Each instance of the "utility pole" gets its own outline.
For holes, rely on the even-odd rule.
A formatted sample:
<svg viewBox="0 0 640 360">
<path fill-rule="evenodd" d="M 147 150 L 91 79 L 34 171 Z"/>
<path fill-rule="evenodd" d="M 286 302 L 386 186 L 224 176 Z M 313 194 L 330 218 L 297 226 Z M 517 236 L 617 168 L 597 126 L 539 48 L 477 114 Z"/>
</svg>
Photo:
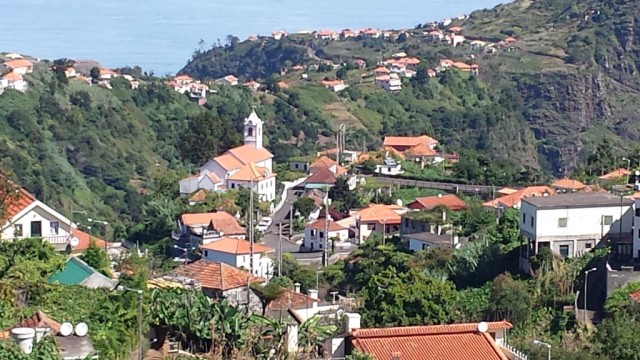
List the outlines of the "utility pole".
<svg viewBox="0 0 640 360">
<path fill-rule="evenodd" d="M 289 226 L 289 241 L 292 241 L 293 225 L 293 219 L 294 215 L 293 208 L 293 204 L 290 205 L 290 210 L 289 215 L 290 213 Z"/>
<path fill-rule="evenodd" d="M 282 225 L 281 221 L 278 225 L 279 230 L 278 230 L 279 250 L 278 258 L 279 262 L 278 271 L 278 275 L 279 277 L 282 276 Z"/>
<path fill-rule="evenodd" d="M 250 195 L 249 218 L 249 230 L 250 252 L 250 271 L 253 276 L 254 274 L 254 232 L 253 217 L 254 213 L 253 184 L 253 173 L 250 179 Z"/>
</svg>

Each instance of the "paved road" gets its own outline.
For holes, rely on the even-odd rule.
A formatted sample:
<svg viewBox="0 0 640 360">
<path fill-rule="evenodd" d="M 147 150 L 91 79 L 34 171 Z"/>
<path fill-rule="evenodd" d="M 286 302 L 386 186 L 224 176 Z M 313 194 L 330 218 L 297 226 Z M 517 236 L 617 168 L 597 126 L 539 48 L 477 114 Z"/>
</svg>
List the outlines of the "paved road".
<svg viewBox="0 0 640 360">
<path fill-rule="evenodd" d="M 495 191 L 495 187 L 483 185 L 470 185 L 450 183 L 425 181 L 406 179 L 394 177 L 371 177 L 383 184 L 390 184 L 402 186 L 436 189 L 438 189 L 452 192 L 479 193 L 491 193 Z"/>
</svg>

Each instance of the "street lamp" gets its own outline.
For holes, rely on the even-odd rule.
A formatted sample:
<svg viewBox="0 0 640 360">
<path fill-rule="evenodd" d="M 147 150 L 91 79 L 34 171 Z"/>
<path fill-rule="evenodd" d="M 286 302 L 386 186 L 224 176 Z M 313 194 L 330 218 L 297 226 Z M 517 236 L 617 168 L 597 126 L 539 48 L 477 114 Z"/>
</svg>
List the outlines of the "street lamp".
<svg viewBox="0 0 640 360">
<path fill-rule="evenodd" d="M 547 348 L 548 352 L 548 360 L 551 360 L 551 345 L 547 343 L 537 340 L 533 340 L 533 344 L 543 346 Z"/>
<path fill-rule="evenodd" d="M 629 183 L 630 177 L 630 170 L 631 160 L 627 158 L 622 158 L 622 160 L 627 162 L 627 173 L 628 171 L 627 180 L 627 184 Z"/>
<path fill-rule="evenodd" d="M 135 289 L 129 288 L 121 285 L 117 287 L 118 290 L 123 292 L 126 291 L 132 291 L 137 292 L 138 296 L 138 352 L 138 360 L 143 360 L 142 347 L 142 301 L 143 291 L 139 289 Z"/>
<path fill-rule="evenodd" d="M 100 220 L 89 218 L 86 220 L 90 223 L 97 223 L 101 224 L 105 226 L 105 239 L 106 237 L 107 239 L 109 222 L 102 220 Z M 105 240 L 105 251 L 108 251 L 108 243 L 106 239 Z"/>
<path fill-rule="evenodd" d="M 587 311 L 587 292 L 588 278 L 588 274 L 591 272 L 597 271 L 597 268 L 592 268 L 590 269 L 585 271 L 584 290 L 584 303 L 583 316 L 583 320 L 586 327 Z"/>
</svg>

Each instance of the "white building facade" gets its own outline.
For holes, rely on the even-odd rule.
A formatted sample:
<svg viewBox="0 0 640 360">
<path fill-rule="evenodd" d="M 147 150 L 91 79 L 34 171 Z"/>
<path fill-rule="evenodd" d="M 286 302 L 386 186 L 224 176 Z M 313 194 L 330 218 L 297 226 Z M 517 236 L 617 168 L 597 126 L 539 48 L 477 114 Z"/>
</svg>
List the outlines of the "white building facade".
<svg viewBox="0 0 640 360">
<path fill-rule="evenodd" d="M 603 246 L 610 245 L 615 253 L 622 255 L 626 254 L 631 255 L 631 239 L 634 216 L 632 200 L 624 197 L 607 193 L 574 193 L 543 197 L 530 197 L 522 200 L 520 211 L 520 233 L 527 240 L 526 255 L 534 255 L 543 247 L 549 247 L 553 252 L 566 257 L 579 257 L 597 246 Z"/>
<path fill-rule="evenodd" d="M 331 246 L 330 242 L 327 242 L 327 238 L 325 235 L 328 227 L 328 237 L 329 241 L 344 242 L 348 241 L 349 233 L 348 229 L 331 220 L 329 220 L 327 224 L 324 219 L 320 219 L 307 225 L 305 228 L 303 245 L 306 250 L 310 251 L 323 250 L 327 246 Z"/>
<path fill-rule="evenodd" d="M 251 269 L 251 263 L 252 259 L 248 240 L 229 238 L 224 238 L 217 241 L 201 246 L 203 260 L 208 261 L 224 263 L 242 269 L 247 270 Z M 253 275 L 258 277 L 271 278 L 274 273 L 274 265 L 273 260 L 266 255 L 275 251 L 275 250 L 260 244 L 254 244 L 253 265 Z"/>
</svg>

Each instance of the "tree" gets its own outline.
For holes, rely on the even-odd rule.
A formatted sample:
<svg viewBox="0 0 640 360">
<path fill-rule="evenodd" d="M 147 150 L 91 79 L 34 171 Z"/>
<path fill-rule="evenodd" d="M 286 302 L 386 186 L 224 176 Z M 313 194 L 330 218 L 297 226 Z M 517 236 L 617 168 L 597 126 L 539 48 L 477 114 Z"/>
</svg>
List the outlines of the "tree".
<svg viewBox="0 0 640 360">
<path fill-rule="evenodd" d="M 230 123 L 221 121 L 219 117 L 208 111 L 206 111 L 189 118 L 187 129 L 184 131 L 181 147 L 182 157 L 194 164 L 202 164 L 218 154 L 225 151 L 238 143 L 239 141 L 237 133 Z"/>
<path fill-rule="evenodd" d="M 312 212 L 316 209 L 316 206 L 314 200 L 308 197 L 300 197 L 295 201 L 294 206 L 295 210 L 298 211 L 303 218 L 308 218 Z"/>
<path fill-rule="evenodd" d="M 110 261 L 108 256 L 104 249 L 96 245 L 95 241 L 91 241 L 89 248 L 79 257 L 90 266 L 106 276 L 111 276 L 110 267 Z"/>
<path fill-rule="evenodd" d="M 495 278 L 492 282 L 490 296 L 490 309 L 493 314 L 493 319 L 498 320 L 507 320 L 513 323 L 519 323 L 528 319 L 532 309 L 533 301 L 529 286 L 525 281 L 514 280 L 509 273 L 505 273 Z"/>
<path fill-rule="evenodd" d="M 275 283 L 271 282 L 265 285 L 257 283 L 252 283 L 250 286 L 251 290 L 257 295 L 260 300 L 262 305 L 262 315 L 264 316 L 269 305 L 273 301 L 279 298 L 282 294 L 284 289 Z"/>
<path fill-rule="evenodd" d="M 352 355 L 347 355 L 345 358 L 345 360 L 375 360 L 373 356 L 367 353 L 363 353 L 356 351 L 351 354 Z"/>
<path fill-rule="evenodd" d="M 640 355 L 637 350 L 640 346 L 640 337 L 637 336 L 640 332 L 640 324 L 635 317 L 627 316 L 623 317 L 618 317 L 611 319 L 605 319 L 597 328 L 596 338 L 602 347 L 602 353 L 608 356 L 612 359 L 621 360 L 640 360 Z"/>
<path fill-rule="evenodd" d="M 90 71 L 90 76 L 93 82 L 96 83 L 99 81 L 100 77 L 100 69 L 97 67 L 93 67 Z"/>
<path fill-rule="evenodd" d="M 346 67 L 342 66 L 344 67 L 340 67 L 340 69 L 338 69 L 336 73 L 336 77 L 339 79 L 344 79 L 347 75 L 348 71 L 347 71 Z"/>
</svg>

